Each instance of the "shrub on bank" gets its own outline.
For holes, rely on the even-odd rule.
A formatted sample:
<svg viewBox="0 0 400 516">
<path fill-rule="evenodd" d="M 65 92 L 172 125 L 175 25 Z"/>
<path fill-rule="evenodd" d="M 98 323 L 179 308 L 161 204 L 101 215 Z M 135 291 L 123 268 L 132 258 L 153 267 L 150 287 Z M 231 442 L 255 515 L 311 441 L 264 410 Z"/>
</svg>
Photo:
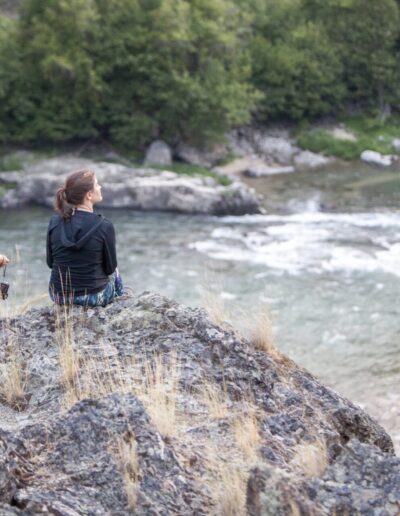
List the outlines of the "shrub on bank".
<svg viewBox="0 0 400 516">
<path fill-rule="evenodd" d="M 355 117 L 346 119 L 343 125 L 355 135 L 355 141 L 337 138 L 329 131 L 325 129 L 312 129 L 308 128 L 299 130 L 297 134 L 297 144 L 302 148 L 314 152 L 337 157 L 346 160 L 354 160 L 359 159 L 361 153 L 365 150 L 373 150 L 383 154 L 389 154 L 393 153 L 392 141 L 400 135 L 399 127 L 397 119 L 393 118 L 385 122 L 380 121 L 377 117 L 373 118 L 365 117 Z"/>
</svg>

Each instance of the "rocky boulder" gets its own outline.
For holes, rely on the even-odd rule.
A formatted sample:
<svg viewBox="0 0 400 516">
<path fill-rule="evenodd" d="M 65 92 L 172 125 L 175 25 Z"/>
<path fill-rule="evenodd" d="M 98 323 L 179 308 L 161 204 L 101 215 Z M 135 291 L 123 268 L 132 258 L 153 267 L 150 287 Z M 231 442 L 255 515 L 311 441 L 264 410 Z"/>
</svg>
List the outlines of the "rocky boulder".
<svg viewBox="0 0 400 516">
<path fill-rule="evenodd" d="M 147 165 L 156 165 L 167 166 L 172 164 L 172 152 L 170 147 L 164 142 L 160 140 L 157 140 L 152 143 L 147 150 L 144 162 Z"/>
<path fill-rule="evenodd" d="M 389 167 L 397 160 L 397 156 L 391 155 L 383 155 L 375 151 L 370 150 L 366 150 L 361 153 L 361 160 L 371 165 L 384 168 Z"/>
<path fill-rule="evenodd" d="M 229 134 L 228 141 L 233 153 L 237 155 L 245 155 L 254 154 L 262 158 L 268 162 L 283 165 L 291 165 L 294 157 L 300 150 L 295 144 L 288 131 L 284 130 L 270 130 L 258 129 L 250 127 L 246 127 L 233 131 Z"/>
<path fill-rule="evenodd" d="M 176 154 L 178 158 L 189 163 L 209 167 L 218 167 L 214 170 L 220 170 L 224 173 L 230 175 L 229 169 L 234 168 L 233 176 L 237 175 L 238 166 L 240 172 L 253 177 L 292 172 L 296 170 L 313 169 L 327 166 L 335 162 L 334 158 L 301 150 L 295 143 L 288 130 L 282 129 L 263 129 L 247 126 L 232 131 L 226 135 L 226 143 L 217 145 L 210 150 L 204 151 L 185 144 L 180 144 L 176 150 Z M 253 167 L 243 167 L 242 162 L 254 163 Z M 231 157 L 230 162 L 226 162 Z M 222 160 L 226 164 L 221 164 Z"/>
<path fill-rule="evenodd" d="M 314 153 L 310 151 L 302 151 L 294 157 L 294 164 L 297 170 L 302 170 L 322 168 L 331 165 L 335 162 L 335 158 L 329 157 Z"/>
<path fill-rule="evenodd" d="M 146 292 L 136 296 L 121 298 L 105 308 L 60 310 L 53 307 L 32 310 L 24 315 L 1 321 L 0 346 L 1 378 L 0 417 L 0 507 L 3 514 L 56 514 L 63 516 L 106 514 L 277 514 L 347 514 L 396 515 L 400 506 L 400 461 L 394 454 L 391 439 L 375 420 L 282 355 L 270 344 L 262 349 L 260 342 L 246 339 L 227 323 L 213 321 L 203 309 L 192 309 L 157 294 Z M 26 403 L 17 408 L 3 396 L 8 372 L 17 361 L 23 374 Z"/>
<path fill-rule="evenodd" d="M 223 186 L 210 177 L 193 177 L 181 175 L 168 171 L 154 170 L 150 168 L 132 168 L 112 163 L 96 163 L 88 160 L 66 157 L 42 161 L 19 172 L 0 172 L 0 182 L 16 183 L 14 187 L 7 190 L 0 200 L 0 207 L 5 208 L 19 207 L 30 203 L 52 207 L 55 192 L 69 172 L 82 168 L 89 168 L 95 171 L 98 178 L 103 187 L 103 201 L 101 206 L 105 208 L 123 208 L 150 211 L 170 211 L 194 214 L 198 213 L 218 215 L 233 214 L 237 215 L 262 212 L 260 195 L 245 185 L 240 183 Z"/>
<path fill-rule="evenodd" d="M 207 168 L 210 168 L 218 164 L 228 156 L 229 152 L 228 146 L 223 144 L 218 144 L 211 148 L 203 149 L 196 147 L 182 141 L 175 149 L 175 156 L 180 160 L 187 163 Z"/>
<path fill-rule="evenodd" d="M 400 138 L 394 138 L 392 142 L 392 146 L 394 150 L 396 153 L 400 153 Z"/>
</svg>

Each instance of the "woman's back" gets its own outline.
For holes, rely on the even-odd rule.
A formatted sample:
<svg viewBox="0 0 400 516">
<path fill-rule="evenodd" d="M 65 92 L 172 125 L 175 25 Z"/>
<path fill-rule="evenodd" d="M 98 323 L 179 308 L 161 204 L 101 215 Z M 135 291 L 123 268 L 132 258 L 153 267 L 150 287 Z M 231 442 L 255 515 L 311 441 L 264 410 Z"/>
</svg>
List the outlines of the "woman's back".
<svg viewBox="0 0 400 516">
<path fill-rule="evenodd" d="M 108 283 L 108 276 L 114 272 L 117 266 L 115 247 L 115 233 L 112 223 L 100 215 L 84 211 L 77 210 L 69 219 L 65 220 L 60 215 L 54 215 L 50 220 L 47 238 L 47 265 L 52 268 L 50 283 L 54 293 L 68 295 L 81 295 L 102 291 Z"/>
<path fill-rule="evenodd" d="M 65 184 L 58 189 L 55 196 L 55 208 L 58 215 L 54 215 L 50 220 L 47 236 L 47 264 L 52 270 L 50 279 L 49 290 L 51 299 L 59 304 L 74 304 L 87 307 L 92 306 L 107 305 L 116 297 L 123 295 L 124 291 L 122 280 L 117 269 L 117 265 L 114 228 L 111 222 L 100 215 L 93 213 L 93 206 L 102 201 L 101 186 L 92 170 L 79 170 L 66 177 Z"/>
</svg>

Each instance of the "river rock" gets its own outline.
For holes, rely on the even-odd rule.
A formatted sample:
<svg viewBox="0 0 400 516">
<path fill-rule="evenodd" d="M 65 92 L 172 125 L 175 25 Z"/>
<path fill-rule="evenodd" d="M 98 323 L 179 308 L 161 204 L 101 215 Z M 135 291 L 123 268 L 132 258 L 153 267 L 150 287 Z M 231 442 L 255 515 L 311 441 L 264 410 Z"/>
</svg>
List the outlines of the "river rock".
<svg viewBox="0 0 400 516">
<path fill-rule="evenodd" d="M 400 138 L 397 138 L 392 141 L 392 146 L 394 150 L 396 153 L 400 153 Z"/>
<path fill-rule="evenodd" d="M 397 159 L 397 157 L 393 155 L 383 155 L 375 151 L 370 150 L 366 150 L 361 153 L 361 160 L 371 165 L 382 167 L 390 167 Z"/>
<path fill-rule="evenodd" d="M 251 177 L 262 177 L 272 175 L 291 173 L 295 171 L 294 167 L 289 165 L 290 166 L 270 166 L 266 164 L 257 165 L 251 166 L 246 170 L 244 171 L 244 175 Z"/>
<path fill-rule="evenodd" d="M 265 161 L 285 165 L 291 165 L 295 155 L 300 149 L 296 147 L 288 132 L 284 130 L 263 130 L 250 127 L 245 127 L 231 132 L 228 136 L 229 145 L 233 154 L 238 156 L 253 155 L 257 156 Z"/>
<path fill-rule="evenodd" d="M 315 169 L 325 167 L 331 165 L 335 162 L 335 158 L 329 157 L 314 153 L 310 151 L 300 151 L 294 158 L 294 165 L 297 171 L 298 170 Z"/>
<path fill-rule="evenodd" d="M 32 310 L 20 316 L 0 321 L 0 357 L 3 368 L 12 362 L 11 351 L 16 344 L 21 365 L 26 374 L 26 405 L 12 419 L 3 417 L 4 399 L 0 398 L 0 505 L 3 514 L 34 514 L 43 513 L 73 516 L 83 514 L 174 514 L 185 515 L 222 514 L 233 502 L 238 512 L 260 515 L 313 514 L 398 514 L 400 499 L 400 461 L 394 454 L 391 439 L 375 420 L 277 351 L 260 351 L 228 323 L 214 323 L 203 309 L 187 307 L 158 294 L 146 292 L 133 296 L 124 296 L 105 308 L 58 310 L 51 306 Z M 66 343 L 79 354 L 77 370 L 67 383 L 61 374 L 59 345 Z M 310 459 L 300 467 L 298 451 L 323 441 L 327 460 L 310 474 Z M 247 414 L 255 425 L 258 437 L 242 456 L 237 438 L 237 421 L 248 424 Z M 242 486 L 247 493 L 246 503 L 237 498 L 229 499 L 231 480 L 224 484 L 218 468 L 228 466 L 227 475 L 242 471 Z M 157 417 L 162 409 L 160 401 L 165 393 L 174 405 L 174 426 L 168 434 Z M 203 396 L 210 385 L 220 393 L 219 403 L 220 413 L 215 415 Z M 118 450 L 122 442 L 126 460 L 135 455 L 125 468 Z M 174 366 L 163 374 L 153 374 L 161 364 Z M 152 378 L 158 378 L 156 399 L 151 397 Z M 172 377 L 176 382 L 175 388 L 170 387 Z"/>
<path fill-rule="evenodd" d="M 289 139 L 281 137 L 274 137 L 260 133 L 256 133 L 255 138 L 257 150 L 259 154 L 272 160 L 277 163 L 284 165 L 288 165 L 292 163 L 294 157 L 298 150 Z"/>
<path fill-rule="evenodd" d="M 193 146 L 187 143 L 181 142 L 175 149 L 175 153 L 176 158 L 184 162 L 206 168 L 211 168 L 217 165 L 227 157 L 229 153 L 229 149 L 227 145 L 219 144 L 207 149 L 201 149 Z"/>
<path fill-rule="evenodd" d="M 168 144 L 160 140 L 152 142 L 152 143 L 147 150 L 144 162 L 147 165 L 159 165 L 166 166 L 171 165 L 172 161 L 172 153 L 171 149 Z"/>
<path fill-rule="evenodd" d="M 0 182 L 15 182 L 16 186 L 7 190 L 0 200 L 0 208 L 11 208 L 31 204 L 52 207 L 55 191 L 63 182 L 66 175 L 76 169 L 89 168 L 95 171 L 98 178 L 103 187 L 103 200 L 101 206 L 105 208 L 122 208 L 149 211 L 164 211 L 221 215 L 229 214 L 262 213 L 261 197 L 252 189 L 241 183 L 236 183 L 226 186 L 219 185 L 212 177 L 190 177 L 167 171 L 154 170 L 149 168 L 132 168 L 112 163 L 95 163 L 88 160 L 64 157 L 47 160 L 33 165 L 18 173 L 0 173 Z"/>
<path fill-rule="evenodd" d="M 226 176 L 234 180 L 238 178 L 242 174 L 251 177 L 261 177 L 271 175 L 294 172 L 294 167 L 290 166 L 283 166 L 267 163 L 262 159 L 256 156 L 244 156 L 244 157 L 236 159 L 226 164 L 214 168 L 213 171 L 221 175 Z"/>
</svg>

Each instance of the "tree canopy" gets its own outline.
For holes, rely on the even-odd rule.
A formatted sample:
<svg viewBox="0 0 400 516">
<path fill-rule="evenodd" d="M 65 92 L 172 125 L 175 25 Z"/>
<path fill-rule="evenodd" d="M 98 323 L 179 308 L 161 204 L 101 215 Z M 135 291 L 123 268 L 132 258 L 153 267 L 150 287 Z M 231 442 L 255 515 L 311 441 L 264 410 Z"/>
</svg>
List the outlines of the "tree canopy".
<svg viewBox="0 0 400 516">
<path fill-rule="evenodd" d="M 395 111 L 399 104 L 399 4 L 394 0 L 208 0 L 41 0 L 23 0 L 17 19 L 0 17 L 0 140 L 7 142 L 60 142 L 97 137 L 106 138 L 124 147 L 141 149 L 153 139 L 162 138 L 173 144 L 182 139 L 201 145 L 217 140 L 230 128 L 248 123 L 253 119 L 262 124 L 275 120 L 304 120 L 342 111 L 351 104 L 371 113 L 389 106 Z"/>
</svg>

